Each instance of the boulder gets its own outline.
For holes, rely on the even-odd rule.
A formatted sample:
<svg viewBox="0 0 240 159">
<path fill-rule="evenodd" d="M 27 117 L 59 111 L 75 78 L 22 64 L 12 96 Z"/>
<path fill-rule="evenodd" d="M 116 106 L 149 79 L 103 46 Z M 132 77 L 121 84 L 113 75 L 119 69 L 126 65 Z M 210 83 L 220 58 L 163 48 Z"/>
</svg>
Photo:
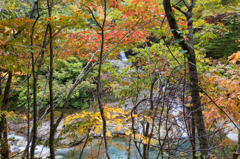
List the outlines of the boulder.
<svg viewBox="0 0 240 159">
<path fill-rule="evenodd" d="M 27 145 L 27 142 L 22 140 L 20 140 L 15 144 L 19 147 L 23 147 L 21 146 Z"/>
</svg>

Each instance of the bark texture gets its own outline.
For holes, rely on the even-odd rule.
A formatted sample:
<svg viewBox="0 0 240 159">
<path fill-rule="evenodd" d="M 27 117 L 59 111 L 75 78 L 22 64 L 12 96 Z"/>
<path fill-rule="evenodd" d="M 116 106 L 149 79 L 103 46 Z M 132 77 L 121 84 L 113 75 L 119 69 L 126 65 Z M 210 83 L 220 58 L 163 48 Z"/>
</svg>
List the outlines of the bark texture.
<svg viewBox="0 0 240 159">
<path fill-rule="evenodd" d="M 238 158 L 240 154 L 240 131 L 238 131 L 238 145 L 237 149 L 235 153 L 233 153 L 233 158 L 231 159 L 238 159 Z"/>
<path fill-rule="evenodd" d="M 190 79 L 191 94 L 193 107 L 195 114 L 194 112 L 195 117 L 194 117 L 197 124 L 196 126 L 197 128 L 201 152 L 201 158 L 209 156 L 208 155 L 208 142 L 205 128 L 204 121 L 201 104 L 199 92 L 198 79 L 198 75 L 196 66 L 196 62 L 195 51 L 192 45 L 191 45 L 185 41 L 181 35 L 177 32 L 179 29 L 177 24 L 173 16 L 172 6 L 171 5 L 170 0 L 163 0 L 163 3 L 165 12 L 169 25 L 171 29 L 175 29 L 172 32 L 174 36 L 175 39 L 182 40 L 179 44 L 183 50 L 187 50 L 188 60 L 188 64 Z M 187 8 L 189 9 L 188 10 L 187 12 L 182 11 L 179 7 L 179 11 L 183 13 L 187 18 L 189 31 L 190 43 L 194 43 L 193 39 L 193 35 L 192 26 L 193 22 L 192 15 L 193 2 L 192 0 L 190 4 Z"/>
<path fill-rule="evenodd" d="M 4 159 L 9 158 L 9 147 L 7 137 L 7 125 L 6 114 L 0 114 L 1 118 L 0 125 L 0 135 L 1 151 L 0 149 L 1 154 L 1 158 Z M 2 103 L 2 111 L 7 111 L 8 103 L 9 105 L 9 96 L 12 80 L 12 72 L 10 71 L 9 70 L 7 82 L 5 88 Z"/>
<path fill-rule="evenodd" d="M 49 141 L 50 153 L 50 157 L 51 159 L 55 159 L 54 143 L 54 139 L 56 128 L 55 130 L 54 113 L 54 109 L 53 98 L 54 100 L 53 91 L 53 57 L 54 59 L 53 52 L 53 41 L 52 28 L 51 24 L 48 24 L 49 31 L 50 37 L 50 76 L 49 83 L 50 101 L 50 113 L 51 111 L 50 120 L 50 136 Z M 47 0 L 48 12 L 49 17 L 53 16 L 52 15 L 52 11 L 54 0 L 50 1 L 51 0 Z"/>
</svg>

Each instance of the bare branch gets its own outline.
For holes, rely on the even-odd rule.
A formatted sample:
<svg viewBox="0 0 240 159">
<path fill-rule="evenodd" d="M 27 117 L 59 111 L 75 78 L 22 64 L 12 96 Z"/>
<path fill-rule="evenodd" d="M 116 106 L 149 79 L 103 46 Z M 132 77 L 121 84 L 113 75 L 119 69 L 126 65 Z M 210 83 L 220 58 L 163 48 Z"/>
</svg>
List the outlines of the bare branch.
<svg viewBox="0 0 240 159">
<path fill-rule="evenodd" d="M 94 15 L 93 11 L 87 6 L 87 7 L 91 14 L 98 26 L 102 29 L 102 27 L 99 23 Z"/>
<path fill-rule="evenodd" d="M 37 116 L 38 118 L 40 108 L 42 104 L 45 93 L 47 85 L 47 82 L 49 78 L 50 70 L 51 69 L 49 69 L 47 77 L 43 91 L 42 96 L 39 103 L 37 113 L 38 113 Z"/>
<path fill-rule="evenodd" d="M 5 1 L 5 0 L 2 0 L 2 3 L 0 8 L 0 12 L 1 14 Z"/>
<path fill-rule="evenodd" d="M 184 1 L 186 0 L 182 0 L 184 4 L 188 9 L 189 7 L 189 5 Z"/>
<path fill-rule="evenodd" d="M 14 92 L 13 91 L 17 88 L 27 80 L 29 79 L 31 75 L 28 75 L 26 78 L 15 87 L 10 91 L 10 94 Z"/>
<path fill-rule="evenodd" d="M 218 107 L 229 119 L 240 132 L 240 129 L 237 125 L 226 112 L 227 111 L 225 111 L 221 108 L 222 107 L 218 105 L 206 92 L 199 86 L 199 90 L 200 88 L 202 92 L 213 102 L 216 107 L 217 105 L 217 109 Z"/>
<path fill-rule="evenodd" d="M 86 140 L 84 144 L 80 153 L 80 155 L 79 159 L 83 158 L 82 157 L 82 155 L 88 140 L 90 135 L 90 129 L 88 129 Z"/>
<path fill-rule="evenodd" d="M 237 11 L 240 11 L 240 10 L 229 5 L 227 6 Z"/>
<path fill-rule="evenodd" d="M 187 12 L 181 9 L 180 7 L 173 4 L 172 5 L 172 6 L 186 16 L 187 16 Z"/>
</svg>

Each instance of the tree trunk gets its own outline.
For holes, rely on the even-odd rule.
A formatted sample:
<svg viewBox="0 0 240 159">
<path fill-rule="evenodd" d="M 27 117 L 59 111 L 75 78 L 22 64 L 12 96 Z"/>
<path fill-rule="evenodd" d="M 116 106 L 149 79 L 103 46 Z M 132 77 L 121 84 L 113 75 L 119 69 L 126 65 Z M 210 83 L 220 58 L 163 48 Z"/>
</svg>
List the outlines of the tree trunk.
<svg viewBox="0 0 240 159">
<path fill-rule="evenodd" d="M 7 125 L 6 114 L 0 114 L 1 115 L 0 130 L 0 134 L 1 150 L 1 158 L 4 159 L 9 158 L 9 149 L 7 135 Z M 7 82 L 5 87 L 4 94 L 2 102 L 2 111 L 7 111 L 7 109 L 9 102 L 9 96 L 12 80 L 12 72 L 10 71 L 9 70 Z"/>
<path fill-rule="evenodd" d="M 104 114 L 104 109 L 101 100 L 101 69 L 103 57 L 104 45 L 105 40 L 104 38 L 105 34 L 104 30 L 106 19 L 107 14 L 106 11 L 107 7 L 106 9 L 107 4 L 106 0 L 104 0 L 104 17 L 103 21 L 102 26 L 96 21 L 98 23 L 99 27 L 101 30 L 101 46 L 99 62 L 98 77 L 97 89 L 98 99 L 99 111 L 100 109 L 101 116 L 103 123 L 103 137 L 105 149 L 106 158 L 111 159 L 109 152 L 107 140 L 107 136 L 106 134 L 107 130 L 107 126 L 106 121 Z"/>
<path fill-rule="evenodd" d="M 29 77 L 27 80 L 27 94 L 28 108 L 28 127 L 27 142 L 27 159 L 29 159 L 29 151 L 30 137 L 30 98 L 29 93 L 30 87 L 29 89 L 30 86 L 29 81 Z M 28 70 L 29 68 L 30 62 L 29 64 L 28 62 Z"/>
<path fill-rule="evenodd" d="M 34 159 L 34 155 L 36 143 L 37 135 L 37 114 L 38 116 L 37 109 L 37 86 L 38 74 L 40 70 L 42 62 L 43 57 L 43 53 L 41 54 L 41 58 L 39 64 L 37 72 L 35 72 L 35 62 L 33 48 L 33 37 L 35 26 L 40 16 L 39 11 L 39 1 L 34 2 L 37 7 L 37 11 L 38 15 L 32 27 L 32 31 L 30 36 L 31 44 L 30 42 L 31 50 L 31 61 L 32 65 L 33 83 L 33 132 L 32 136 L 33 135 L 31 147 L 31 153 L 30 158 L 33 159 Z"/>
<path fill-rule="evenodd" d="M 54 119 L 54 112 L 53 97 L 54 99 L 53 92 L 53 51 L 52 40 L 50 42 L 50 75 L 49 84 L 50 100 L 50 110 L 51 114 L 50 123 L 50 140 L 49 144 L 50 148 L 50 158 L 53 159 L 55 158 L 54 143 L 55 128 Z M 52 31 L 51 25 L 49 25 L 50 39 L 52 39 Z"/>
<path fill-rule="evenodd" d="M 233 158 L 231 159 L 238 159 L 238 157 L 240 154 L 240 131 L 238 131 L 238 145 L 237 149 L 235 153 L 233 153 Z"/>
<path fill-rule="evenodd" d="M 188 64 L 190 79 L 191 93 L 193 108 L 195 112 L 195 120 L 197 124 L 196 127 L 197 127 L 200 146 L 201 152 L 201 156 L 203 159 L 204 155 L 206 158 L 208 155 L 208 150 L 207 152 L 208 147 L 208 143 L 204 122 L 199 92 L 198 79 L 198 75 L 196 65 L 195 51 L 193 47 L 185 41 L 181 35 L 177 32 L 179 30 L 176 21 L 173 16 L 173 13 L 171 5 L 170 0 L 163 0 L 163 2 L 165 13 L 169 23 L 170 28 L 175 30 L 172 31 L 175 39 L 183 40 L 179 43 L 179 44 L 183 50 L 187 50 L 188 60 Z M 189 11 L 185 12 L 180 9 L 179 10 L 187 17 L 189 30 L 190 42 L 193 43 L 193 39 L 192 26 L 193 21 L 192 16 L 193 0 L 192 0 L 189 6 L 188 5 L 188 10 Z"/>
<path fill-rule="evenodd" d="M 50 136 L 49 141 L 50 153 L 50 157 L 51 159 L 55 159 L 54 142 L 55 128 L 54 116 L 54 112 L 53 97 L 54 99 L 53 92 L 53 45 L 52 28 L 50 22 L 48 25 L 50 37 L 50 76 L 49 83 L 50 101 L 50 110 L 51 114 L 50 119 Z M 48 12 L 49 17 L 53 16 L 52 15 L 52 9 L 54 1 L 55 0 L 52 0 L 50 3 L 50 0 L 47 0 Z"/>
<path fill-rule="evenodd" d="M 31 159 L 34 159 L 34 155 L 36 143 L 37 135 L 37 78 L 35 72 L 34 59 L 34 55 L 32 52 L 32 65 L 33 81 L 33 136 L 31 148 Z"/>
</svg>

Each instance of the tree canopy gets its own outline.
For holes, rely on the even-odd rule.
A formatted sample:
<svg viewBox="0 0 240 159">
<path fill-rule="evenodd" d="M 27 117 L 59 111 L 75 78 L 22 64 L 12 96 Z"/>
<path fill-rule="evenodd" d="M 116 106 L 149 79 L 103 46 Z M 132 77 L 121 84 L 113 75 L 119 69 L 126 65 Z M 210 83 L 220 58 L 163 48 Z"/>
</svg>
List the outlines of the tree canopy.
<svg viewBox="0 0 240 159">
<path fill-rule="evenodd" d="M 114 158 L 112 152 L 112 142 L 122 134 L 127 141 L 126 147 L 116 146 L 127 154 L 124 158 L 178 158 L 182 157 L 189 158 L 237 158 L 240 153 L 240 133 L 239 120 L 240 98 L 240 83 L 239 18 L 240 5 L 238 0 L 166 0 L 160 1 L 152 0 L 20 0 L 2 0 L 0 6 L 0 115 L 0 158 L 28 158 L 41 157 L 41 153 L 37 154 L 36 147 L 42 145 L 49 148 L 47 157 L 54 159 L 59 151 L 61 141 L 70 140 L 66 147 L 76 146 L 78 158 Z M 8 135 L 18 132 L 25 132 L 26 142 L 23 146 L 22 151 L 13 151 L 12 139 Z M 92 140 L 98 140 L 97 147 L 90 154 L 86 153 Z M 47 138 L 41 138 L 42 125 L 48 123 Z M 12 130 L 11 126 L 18 123 L 25 125 L 17 130 Z M 235 132 L 239 135 L 231 137 Z"/>
</svg>

